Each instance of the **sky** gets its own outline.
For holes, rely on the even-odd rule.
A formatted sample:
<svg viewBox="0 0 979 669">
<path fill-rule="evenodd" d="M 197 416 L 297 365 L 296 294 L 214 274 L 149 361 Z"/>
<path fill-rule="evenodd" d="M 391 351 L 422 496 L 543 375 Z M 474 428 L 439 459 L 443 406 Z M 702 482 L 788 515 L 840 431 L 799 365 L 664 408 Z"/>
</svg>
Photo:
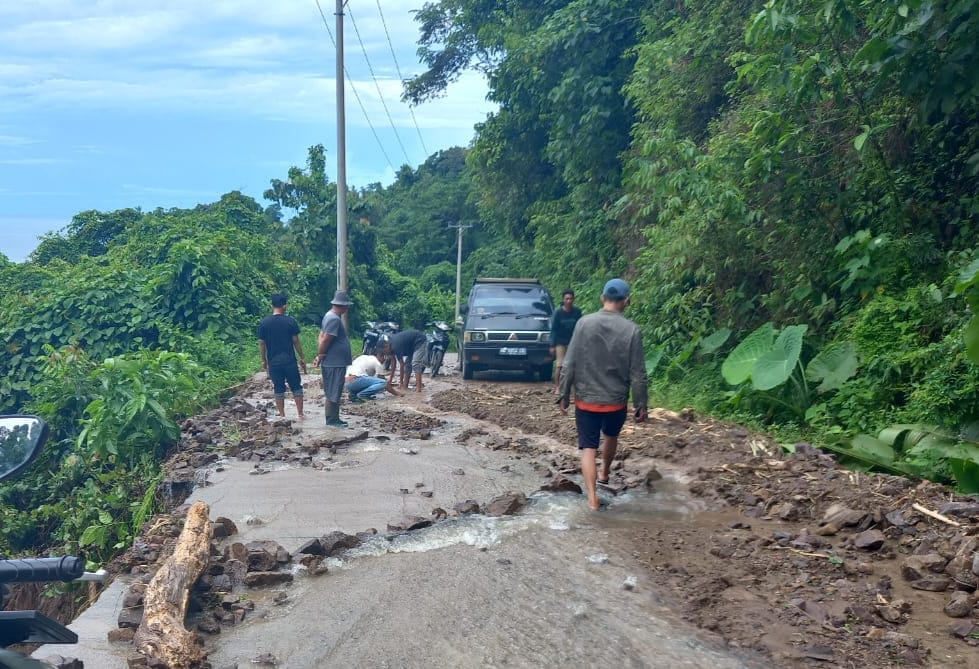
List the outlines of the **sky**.
<svg viewBox="0 0 979 669">
<path fill-rule="evenodd" d="M 282 0 L 26 0 L 0 3 L 0 252 L 15 262 L 25 261 L 43 233 L 60 231 L 77 212 L 140 207 L 145 211 L 213 202 L 236 189 L 266 205 L 262 195 L 272 179 L 285 179 L 290 166 L 304 166 L 310 145 L 326 146 L 329 179 L 337 180 L 337 137 L 335 0 Z M 410 12 L 425 0 L 347 0 L 344 22 L 346 180 L 349 187 L 392 183 L 397 169 L 406 164 L 416 167 L 437 150 L 470 144 L 476 124 L 492 110 L 484 78 L 472 72 L 451 84 L 445 96 L 412 108 L 401 101 L 401 76 L 407 78 L 424 70 L 416 55 L 418 30 Z"/>
</svg>

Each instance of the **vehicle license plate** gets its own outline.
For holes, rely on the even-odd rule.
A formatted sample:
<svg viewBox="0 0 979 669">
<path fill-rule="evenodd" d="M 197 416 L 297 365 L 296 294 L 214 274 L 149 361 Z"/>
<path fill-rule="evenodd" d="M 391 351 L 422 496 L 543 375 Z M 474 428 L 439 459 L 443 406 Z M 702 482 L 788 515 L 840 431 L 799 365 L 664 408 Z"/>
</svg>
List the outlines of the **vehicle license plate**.
<svg viewBox="0 0 979 669">
<path fill-rule="evenodd" d="M 527 353 L 527 349 L 524 347 L 504 347 L 500 349 L 500 355 L 519 356 L 525 356 Z"/>
</svg>

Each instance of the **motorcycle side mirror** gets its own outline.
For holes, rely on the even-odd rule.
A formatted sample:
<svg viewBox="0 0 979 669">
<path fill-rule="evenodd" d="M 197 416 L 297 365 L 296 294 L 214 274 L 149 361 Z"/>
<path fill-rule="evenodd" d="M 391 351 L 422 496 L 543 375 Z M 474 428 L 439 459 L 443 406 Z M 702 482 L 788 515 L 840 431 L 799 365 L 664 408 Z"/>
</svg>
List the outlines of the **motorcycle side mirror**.
<svg viewBox="0 0 979 669">
<path fill-rule="evenodd" d="M 0 417 L 0 481 L 13 477 L 27 467 L 41 449 L 48 437 L 49 431 L 49 426 L 44 420 L 36 416 L 26 415 L 6 415 Z"/>
</svg>

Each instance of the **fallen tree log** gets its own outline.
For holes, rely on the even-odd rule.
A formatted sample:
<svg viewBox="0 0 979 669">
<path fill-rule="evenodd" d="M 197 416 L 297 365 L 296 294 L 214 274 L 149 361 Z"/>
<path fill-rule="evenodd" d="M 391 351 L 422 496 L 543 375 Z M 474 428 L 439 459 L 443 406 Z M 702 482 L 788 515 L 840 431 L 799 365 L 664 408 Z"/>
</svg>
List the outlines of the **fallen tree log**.
<svg viewBox="0 0 979 669">
<path fill-rule="evenodd" d="M 192 669 L 205 663 L 207 655 L 199 635 L 186 629 L 184 625 L 191 589 L 208 564 L 210 552 L 211 530 L 208 505 L 198 500 L 188 511 L 185 523 L 172 555 L 157 572 L 148 585 L 144 597 L 144 616 L 134 637 L 135 648 L 145 656 L 165 662 L 170 669 Z"/>
</svg>

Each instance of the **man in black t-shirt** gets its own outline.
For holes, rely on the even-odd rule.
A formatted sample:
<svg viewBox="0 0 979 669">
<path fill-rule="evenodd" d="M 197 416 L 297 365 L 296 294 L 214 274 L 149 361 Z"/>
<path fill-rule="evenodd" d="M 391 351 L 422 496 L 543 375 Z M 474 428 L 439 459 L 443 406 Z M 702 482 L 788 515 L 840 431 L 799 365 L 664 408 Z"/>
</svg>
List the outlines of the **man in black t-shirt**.
<svg viewBox="0 0 979 669">
<path fill-rule="evenodd" d="M 393 382 L 395 375 L 400 365 L 400 383 L 402 388 L 407 390 L 411 372 L 415 374 L 415 386 L 416 392 L 422 392 L 422 374 L 427 361 L 427 339 L 424 333 L 416 329 L 410 329 L 394 335 L 391 339 L 392 366 L 390 372 L 389 381 Z"/>
<path fill-rule="evenodd" d="M 306 364 L 299 337 L 300 329 L 296 320 L 285 314 L 287 299 L 284 294 L 276 293 L 271 298 L 273 314 L 264 318 L 260 323 L 258 329 L 259 346 L 263 368 L 273 383 L 275 405 L 279 416 L 285 416 L 285 389 L 288 384 L 296 404 L 299 419 L 304 420 L 302 383 L 297 364 L 297 352 L 302 372 L 306 374 Z"/>
<path fill-rule="evenodd" d="M 558 394 L 561 378 L 563 360 L 578 320 L 582 317 L 582 310 L 574 305 L 575 297 L 573 289 L 568 288 L 562 294 L 562 306 L 555 310 L 551 317 L 550 328 L 550 352 L 555 355 L 555 372 L 554 376 L 555 384 L 554 393 Z"/>
</svg>

